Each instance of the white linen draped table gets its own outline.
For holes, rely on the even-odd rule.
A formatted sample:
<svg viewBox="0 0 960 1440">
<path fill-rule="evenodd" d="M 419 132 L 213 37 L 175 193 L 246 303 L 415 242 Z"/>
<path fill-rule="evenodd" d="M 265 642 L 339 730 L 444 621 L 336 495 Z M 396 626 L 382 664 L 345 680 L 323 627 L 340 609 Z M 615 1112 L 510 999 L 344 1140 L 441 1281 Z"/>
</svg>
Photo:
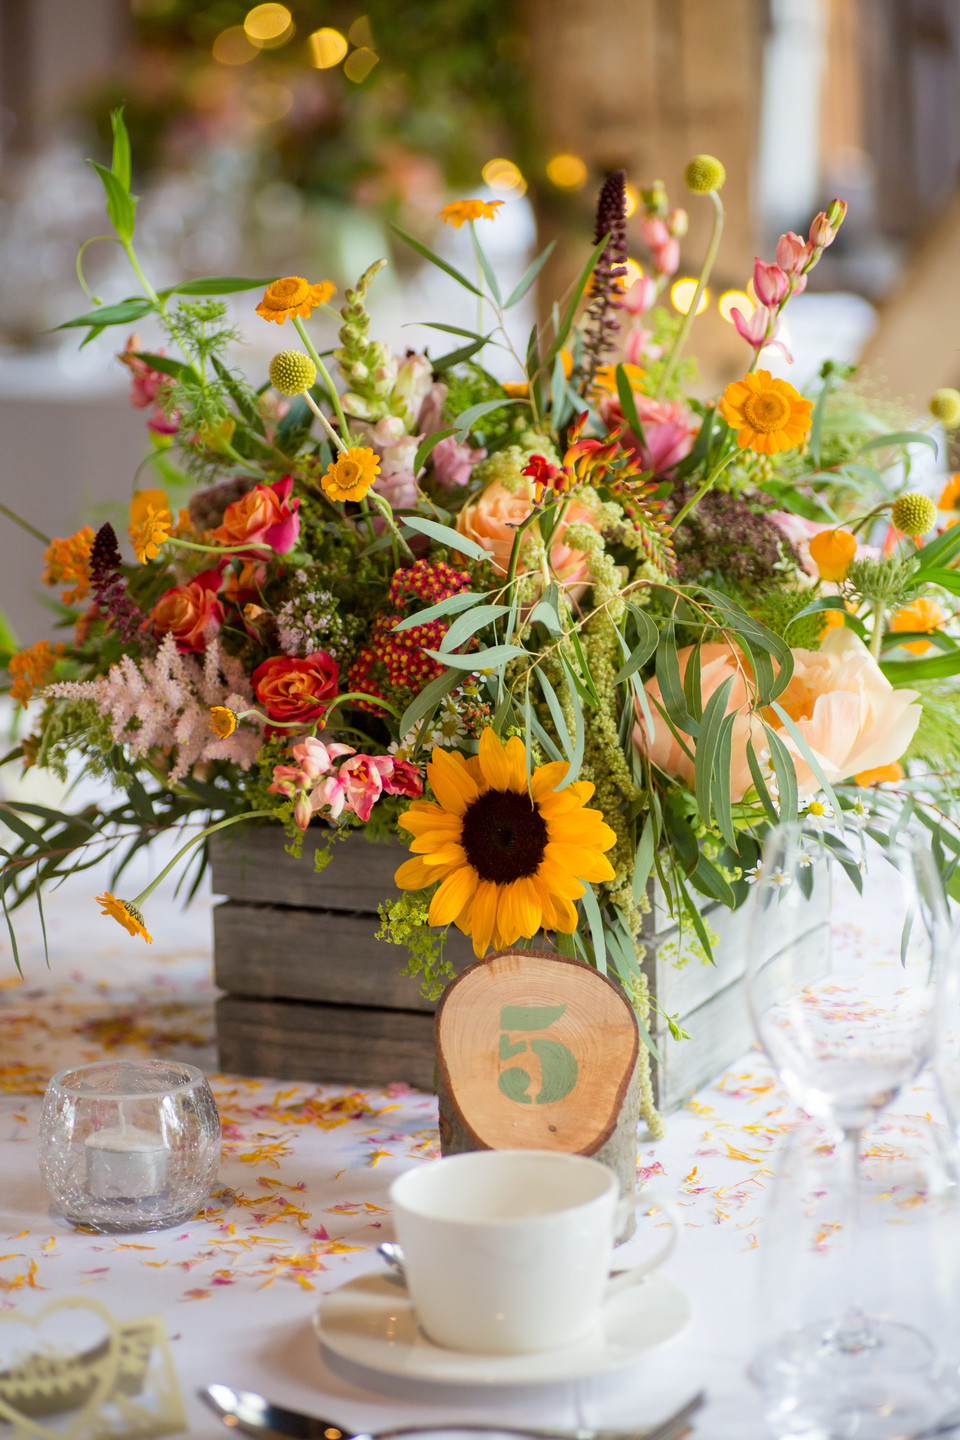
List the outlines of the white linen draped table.
<svg viewBox="0 0 960 1440">
<path fill-rule="evenodd" d="M 100 914 L 92 899 L 107 877 L 96 870 L 72 878 L 45 901 L 50 964 L 44 960 L 39 918 L 30 904 L 15 915 L 25 978 L 19 980 L 7 937 L 0 944 L 0 1308 L 32 1313 L 53 1297 L 89 1293 L 122 1320 L 159 1312 L 165 1322 L 193 1435 L 215 1437 L 224 1429 L 195 1396 L 198 1388 L 216 1380 L 356 1429 L 452 1420 L 635 1427 L 661 1419 L 701 1386 L 710 1396 L 695 1431 L 704 1440 L 757 1440 L 765 1433 L 756 1394 L 745 1373 L 755 1343 L 754 1294 L 766 1188 L 773 1174 L 776 1148 L 794 1113 L 756 1051 L 670 1117 L 666 1139 L 638 1145 L 638 1175 L 677 1201 L 685 1225 L 680 1245 L 662 1272 L 688 1291 L 694 1317 L 685 1332 L 615 1375 L 529 1388 L 440 1387 L 361 1370 L 321 1351 L 310 1322 L 324 1295 L 364 1271 L 382 1268 L 375 1246 L 392 1235 L 387 1192 L 395 1175 L 438 1154 L 436 1099 L 399 1084 L 379 1090 L 216 1075 L 213 1045 L 209 894 L 181 912 L 166 886 L 152 896 L 147 921 L 156 941 L 148 947 Z M 38 1171 L 36 1143 L 42 1092 L 51 1074 L 67 1065 L 118 1056 L 164 1056 L 195 1063 L 208 1071 L 224 1124 L 219 1189 L 202 1216 L 172 1230 L 115 1236 L 81 1233 L 51 1218 Z M 624 1265 L 644 1252 L 641 1238 L 617 1252 Z M 122 894 L 135 893 L 135 879 L 124 878 Z"/>
</svg>

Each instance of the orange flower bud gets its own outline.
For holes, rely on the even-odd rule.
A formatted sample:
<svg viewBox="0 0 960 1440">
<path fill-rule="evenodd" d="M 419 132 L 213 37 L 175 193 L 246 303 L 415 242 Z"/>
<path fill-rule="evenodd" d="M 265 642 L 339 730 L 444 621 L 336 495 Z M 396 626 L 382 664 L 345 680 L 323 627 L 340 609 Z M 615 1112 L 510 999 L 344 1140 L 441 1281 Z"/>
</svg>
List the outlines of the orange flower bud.
<svg viewBox="0 0 960 1440">
<path fill-rule="evenodd" d="M 850 564 L 856 554 L 857 544 L 856 538 L 849 532 L 838 529 L 822 531 L 812 537 L 809 543 L 809 554 L 818 567 L 821 580 L 835 582 L 839 582 L 845 579 Z"/>
</svg>

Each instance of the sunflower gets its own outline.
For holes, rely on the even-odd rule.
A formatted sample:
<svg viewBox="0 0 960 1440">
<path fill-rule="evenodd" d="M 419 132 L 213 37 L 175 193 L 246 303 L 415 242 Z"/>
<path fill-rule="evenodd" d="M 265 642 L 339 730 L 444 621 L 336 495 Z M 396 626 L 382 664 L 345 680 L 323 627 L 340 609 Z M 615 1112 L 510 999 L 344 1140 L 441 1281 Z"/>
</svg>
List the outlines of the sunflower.
<svg viewBox="0 0 960 1440">
<path fill-rule="evenodd" d="M 803 399 L 797 390 L 786 381 L 775 379 L 764 369 L 727 386 L 719 408 L 732 429 L 737 430 L 737 444 L 742 449 L 750 448 L 759 453 L 772 454 L 791 449 L 801 444 L 811 425 L 812 402 Z"/>
<path fill-rule="evenodd" d="M 139 936 L 149 943 L 153 943 L 152 937 L 146 930 L 142 914 L 133 903 L 116 897 L 112 893 L 108 892 L 94 898 L 102 907 L 102 914 L 110 916 L 116 920 L 133 936 Z"/>
<path fill-rule="evenodd" d="M 505 203 L 501 201 L 464 200 L 448 203 L 438 214 L 439 218 L 458 229 L 467 221 L 471 222 L 477 219 L 496 219 L 498 209 Z"/>
<path fill-rule="evenodd" d="M 610 881 L 616 873 L 604 853 L 616 843 L 616 836 L 599 811 L 585 808 L 595 786 L 583 780 L 558 789 L 569 768 L 564 761 L 535 767 L 528 786 L 524 742 L 514 736 L 503 745 L 489 726 L 481 735 L 478 756 L 467 759 L 458 752 L 435 748 L 426 772 L 437 802 L 417 800 L 399 817 L 399 824 L 412 833 L 414 857 L 402 865 L 394 877 L 400 889 L 420 889 L 441 881 L 430 903 L 429 924 L 441 926 L 453 921 L 464 934 L 472 935 L 475 953 L 481 957 L 492 942 L 497 949 L 509 948 L 520 937 L 533 937 L 540 928 L 571 934 L 577 927 L 576 901 L 584 894 L 584 882 Z"/>
<path fill-rule="evenodd" d="M 336 460 L 329 465 L 321 481 L 324 492 L 334 501 L 360 501 L 375 480 L 380 468 L 380 461 L 374 450 L 368 447 L 350 447 L 346 452 L 338 455 Z"/>
<path fill-rule="evenodd" d="M 302 277 L 284 277 L 273 282 L 267 289 L 262 300 L 256 307 L 256 313 L 266 320 L 282 325 L 288 317 L 300 316 L 307 318 L 315 307 L 328 301 L 335 292 L 336 287 L 329 281 L 323 281 L 312 285 Z"/>
</svg>

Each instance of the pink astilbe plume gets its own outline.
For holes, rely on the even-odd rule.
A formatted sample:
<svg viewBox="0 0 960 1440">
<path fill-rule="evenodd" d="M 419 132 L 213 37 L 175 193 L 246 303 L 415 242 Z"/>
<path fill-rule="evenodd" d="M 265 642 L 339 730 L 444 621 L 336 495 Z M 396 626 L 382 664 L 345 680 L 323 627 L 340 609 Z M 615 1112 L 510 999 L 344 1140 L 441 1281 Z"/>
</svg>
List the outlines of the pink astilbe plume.
<svg viewBox="0 0 960 1440">
<path fill-rule="evenodd" d="M 207 644 L 202 658 L 178 652 L 173 635 L 165 635 L 154 658 L 141 658 L 138 665 L 129 655 L 111 667 L 107 675 L 88 682 L 63 682 L 46 687 L 45 696 L 91 700 L 100 712 L 110 717 L 112 738 L 132 756 L 145 756 L 158 749 L 176 748 L 167 783 L 175 784 L 197 767 L 216 760 L 231 761 L 247 771 L 263 743 L 262 731 L 240 727 L 228 738 L 219 738 L 210 727 L 210 707 L 224 706 L 237 712 L 251 707 L 254 696 L 242 663 L 234 657 L 222 653 L 216 637 Z"/>
</svg>

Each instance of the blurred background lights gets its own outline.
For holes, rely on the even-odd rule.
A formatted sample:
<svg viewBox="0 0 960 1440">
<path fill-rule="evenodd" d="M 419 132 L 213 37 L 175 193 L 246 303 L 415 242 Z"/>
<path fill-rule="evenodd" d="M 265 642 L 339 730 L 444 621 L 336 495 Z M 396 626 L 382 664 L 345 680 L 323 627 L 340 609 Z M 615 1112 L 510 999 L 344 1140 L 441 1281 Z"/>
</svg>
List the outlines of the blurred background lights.
<svg viewBox="0 0 960 1440">
<path fill-rule="evenodd" d="M 697 287 L 697 280 L 686 277 L 677 280 L 673 285 L 670 292 L 670 298 L 675 308 L 682 314 L 686 314 L 691 306 Z M 695 313 L 699 314 L 707 307 L 709 292 L 705 289 L 702 293 Z"/>
<path fill-rule="evenodd" d="M 754 308 L 754 304 L 746 293 L 735 290 L 731 290 L 724 293 L 719 301 L 719 310 L 722 318 L 732 324 L 733 322 L 732 310 L 736 308 L 740 311 L 745 320 L 749 320 Z"/>
<path fill-rule="evenodd" d="M 632 284 L 643 277 L 643 271 L 641 266 L 635 259 L 628 258 L 623 262 L 626 273 L 621 277 L 620 284 L 624 290 L 629 289 Z"/>
<path fill-rule="evenodd" d="M 281 83 L 265 81 L 252 87 L 246 98 L 247 107 L 252 119 L 256 122 L 264 124 L 272 123 L 282 118 L 290 109 L 293 103 L 293 95 L 289 87 Z"/>
<path fill-rule="evenodd" d="M 362 82 L 379 62 L 379 57 L 373 50 L 366 46 L 362 46 L 351 53 L 344 63 L 343 72 L 348 79 L 356 83 Z"/>
<path fill-rule="evenodd" d="M 625 213 L 628 218 L 634 214 L 639 203 L 639 193 L 636 187 L 628 181 L 625 186 Z"/>
<path fill-rule="evenodd" d="M 320 28 L 308 37 L 312 63 L 316 68 L 330 68 L 336 66 L 347 55 L 348 45 L 347 39 L 338 31 L 332 28 Z"/>
<path fill-rule="evenodd" d="M 213 43 L 212 50 L 213 58 L 218 62 L 225 65 L 241 65 L 255 58 L 259 51 L 259 47 L 251 42 L 243 26 L 235 24 L 219 33 Z"/>
<path fill-rule="evenodd" d="M 252 8 L 245 17 L 243 27 L 249 39 L 256 45 L 266 48 L 273 48 L 283 44 L 293 36 L 294 28 L 291 12 L 285 5 L 274 3 L 263 3 Z"/>
<path fill-rule="evenodd" d="M 527 184 L 521 172 L 514 162 L 504 158 L 493 158 L 482 167 L 482 178 L 490 189 L 503 193 L 513 198 L 518 198 L 524 194 L 527 188 Z"/>
<path fill-rule="evenodd" d="M 560 189 L 579 190 L 585 185 L 588 177 L 588 168 L 584 161 L 576 154 L 559 154 L 552 157 L 546 165 L 546 174 L 551 183 Z"/>
<path fill-rule="evenodd" d="M 369 19 L 366 15 L 362 15 L 351 24 L 347 34 L 348 40 L 353 46 L 374 50 L 374 41 Z"/>
</svg>

